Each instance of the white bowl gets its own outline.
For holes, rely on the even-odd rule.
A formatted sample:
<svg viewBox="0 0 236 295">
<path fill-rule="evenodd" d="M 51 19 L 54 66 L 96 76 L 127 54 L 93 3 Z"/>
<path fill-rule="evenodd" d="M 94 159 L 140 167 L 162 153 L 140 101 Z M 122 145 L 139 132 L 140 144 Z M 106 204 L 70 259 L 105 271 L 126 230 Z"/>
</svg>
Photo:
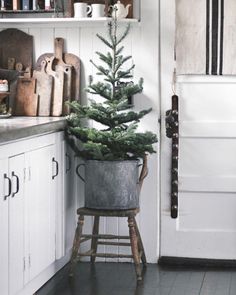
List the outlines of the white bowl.
<svg viewBox="0 0 236 295">
<path fill-rule="evenodd" d="M 0 92 L 7 92 L 8 90 L 8 84 L 0 84 Z"/>
</svg>

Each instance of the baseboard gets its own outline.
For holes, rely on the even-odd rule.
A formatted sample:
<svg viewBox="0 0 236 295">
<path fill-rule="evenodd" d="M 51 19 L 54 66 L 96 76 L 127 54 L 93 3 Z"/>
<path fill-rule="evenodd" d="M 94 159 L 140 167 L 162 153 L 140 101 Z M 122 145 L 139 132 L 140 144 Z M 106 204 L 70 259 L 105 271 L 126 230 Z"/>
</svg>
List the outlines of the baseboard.
<svg viewBox="0 0 236 295">
<path fill-rule="evenodd" d="M 236 268 L 236 260 L 213 259 L 195 258 L 175 257 L 173 257 L 163 256 L 159 258 L 158 264 L 162 266 L 186 267 L 194 267 L 221 268 L 219 269 L 226 268 Z"/>
<path fill-rule="evenodd" d="M 17 295 L 24 295 L 35 294 L 35 292 L 39 289 L 48 281 L 61 269 L 67 264 L 70 258 L 70 253 L 67 253 L 64 257 L 59 260 L 57 260 L 40 274 L 26 285 L 24 287 Z"/>
</svg>

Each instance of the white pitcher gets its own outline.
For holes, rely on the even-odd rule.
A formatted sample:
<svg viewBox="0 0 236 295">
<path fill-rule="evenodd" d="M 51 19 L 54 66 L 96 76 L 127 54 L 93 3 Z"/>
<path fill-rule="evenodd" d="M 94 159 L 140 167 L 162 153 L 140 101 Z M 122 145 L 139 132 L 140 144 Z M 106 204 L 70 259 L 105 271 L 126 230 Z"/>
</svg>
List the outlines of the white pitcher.
<svg viewBox="0 0 236 295">
<path fill-rule="evenodd" d="M 90 12 L 91 14 L 92 9 L 91 6 L 87 5 L 87 3 L 74 3 L 74 17 L 77 18 L 85 18 L 87 17 Z"/>
<path fill-rule="evenodd" d="M 112 17 L 116 17 L 118 19 L 126 18 L 129 12 L 129 8 L 131 7 L 131 4 L 129 4 L 125 6 L 119 1 L 117 1 L 117 3 L 115 5 L 111 6 L 112 10 Z"/>
</svg>

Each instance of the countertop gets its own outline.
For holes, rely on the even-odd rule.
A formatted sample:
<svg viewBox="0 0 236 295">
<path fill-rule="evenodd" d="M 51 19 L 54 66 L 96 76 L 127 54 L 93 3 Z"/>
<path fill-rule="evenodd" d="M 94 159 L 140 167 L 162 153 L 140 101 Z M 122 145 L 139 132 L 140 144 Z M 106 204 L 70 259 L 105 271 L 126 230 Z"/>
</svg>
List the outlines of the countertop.
<svg viewBox="0 0 236 295">
<path fill-rule="evenodd" d="M 16 140 L 27 137 L 31 136 L 38 135 L 45 133 L 60 131 L 64 129 L 66 125 L 66 121 L 65 117 L 13 117 L 8 118 L 4 119 L 0 119 L 0 144 L 7 143 L 5 142 Z"/>
</svg>

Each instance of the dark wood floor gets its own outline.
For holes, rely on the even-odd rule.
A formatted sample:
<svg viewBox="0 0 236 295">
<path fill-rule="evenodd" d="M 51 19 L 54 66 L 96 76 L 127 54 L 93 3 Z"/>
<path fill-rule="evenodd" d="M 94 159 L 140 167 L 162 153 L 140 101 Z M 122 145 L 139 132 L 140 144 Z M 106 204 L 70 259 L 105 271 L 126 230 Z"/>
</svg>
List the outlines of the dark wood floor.
<svg viewBox="0 0 236 295">
<path fill-rule="evenodd" d="M 203 268 L 199 269 L 187 268 L 161 267 L 157 265 L 149 264 L 143 274 L 143 282 L 137 285 L 136 282 L 134 268 L 132 264 L 126 263 L 96 263 L 93 265 L 89 263 L 78 263 L 76 270 L 74 279 L 70 280 L 67 275 L 68 271 L 68 265 L 62 270 L 41 289 L 35 295 L 236 295 L 236 269 L 222 270 L 218 270 Z"/>
</svg>

